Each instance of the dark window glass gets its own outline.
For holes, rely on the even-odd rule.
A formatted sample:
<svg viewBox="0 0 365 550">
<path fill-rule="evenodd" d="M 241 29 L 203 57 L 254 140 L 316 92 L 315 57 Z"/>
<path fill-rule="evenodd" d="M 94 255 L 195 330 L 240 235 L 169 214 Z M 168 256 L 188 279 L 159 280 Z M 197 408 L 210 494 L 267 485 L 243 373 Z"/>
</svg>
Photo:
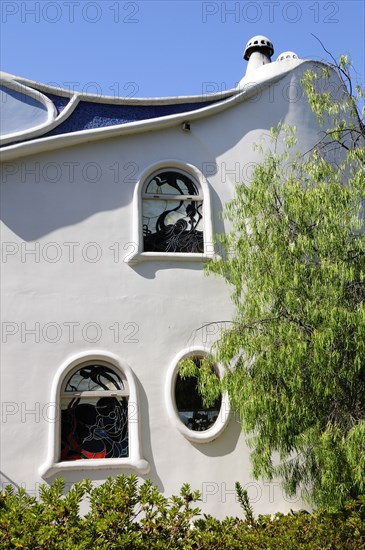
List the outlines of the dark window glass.
<svg viewBox="0 0 365 550">
<path fill-rule="evenodd" d="M 128 425 L 128 398 L 127 383 L 121 379 L 117 373 L 108 367 L 99 364 L 84 366 L 72 374 L 66 382 L 61 397 L 61 460 L 65 461 L 81 459 L 129 457 Z"/>
<path fill-rule="evenodd" d="M 194 431 L 204 431 L 213 426 L 219 414 L 221 406 L 221 398 L 217 399 L 211 407 L 204 407 L 202 399 L 198 391 L 197 382 L 197 377 L 189 377 L 184 379 L 178 374 L 176 379 L 175 392 L 175 399 L 179 417 L 185 426 Z"/>
</svg>

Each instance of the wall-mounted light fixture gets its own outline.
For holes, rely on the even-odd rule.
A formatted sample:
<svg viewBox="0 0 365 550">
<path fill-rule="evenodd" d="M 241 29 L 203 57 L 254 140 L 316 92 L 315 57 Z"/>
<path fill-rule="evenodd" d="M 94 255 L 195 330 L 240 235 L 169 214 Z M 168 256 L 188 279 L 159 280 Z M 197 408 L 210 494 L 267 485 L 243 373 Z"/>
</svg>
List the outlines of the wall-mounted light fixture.
<svg viewBox="0 0 365 550">
<path fill-rule="evenodd" d="M 190 122 L 184 121 L 186 122 L 183 122 L 181 126 L 182 130 L 186 132 L 190 132 L 191 130 Z"/>
</svg>

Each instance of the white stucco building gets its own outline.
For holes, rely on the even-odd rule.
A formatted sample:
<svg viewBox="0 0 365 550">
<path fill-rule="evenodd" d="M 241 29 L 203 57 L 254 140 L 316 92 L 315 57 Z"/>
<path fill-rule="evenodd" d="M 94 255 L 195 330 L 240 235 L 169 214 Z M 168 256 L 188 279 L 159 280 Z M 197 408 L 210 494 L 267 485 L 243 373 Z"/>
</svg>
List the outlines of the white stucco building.
<svg viewBox="0 0 365 550">
<path fill-rule="evenodd" d="M 245 50 L 248 71 L 235 89 L 212 95 L 148 99 L 100 97 L 58 89 L 9 74 L 2 74 L 1 136 L 2 144 L 1 209 L 2 264 L 1 441 L 1 482 L 22 485 L 33 495 L 39 484 L 63 476 L 68 484 L 86 477 L 99 482 L 111 475 L 133 472 L 156 483 L 167 495 L 176 494 L 184 481 L 202 492 L 202 509 L 217 516 L 241 514 L 233 492 L 235 480 L 247 488 L 257 513 L 270 513 L 302 507 L 300 499 L 285 499 L 278 484 L 255 481 L 250 474 L 249 452 L 226 397 L 208 412 L 200 405 L 191 380 L 183 383 L 177 376 L 177 364 L 182 357 L 207 355 L 219 329 L 219 321 L 230 319 L 233 310 L 224 281 L 204 276 L 204 263 L 217 252 L 212 245 L 213 235 L 226 229 L 220 216 L 224 204 L 233 197 L 236 183 L 248 179 L 259 157 L 251 145 L 279 121 L 296 125 L 301 149 L 306 151 L 317 141 L 319 130 L 299 84 L 305 70 L 318 64 L 286 51 L 272 63 L 273 46 L 265 37 L 254 37 Z"/>
</svg>

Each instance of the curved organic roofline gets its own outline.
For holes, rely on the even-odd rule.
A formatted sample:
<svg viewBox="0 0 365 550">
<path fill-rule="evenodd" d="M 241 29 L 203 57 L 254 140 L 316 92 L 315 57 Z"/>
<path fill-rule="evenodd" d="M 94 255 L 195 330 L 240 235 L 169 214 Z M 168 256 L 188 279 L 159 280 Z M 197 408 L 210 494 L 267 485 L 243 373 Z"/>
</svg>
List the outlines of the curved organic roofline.
<svg viewBox="0 0 365 550">
<path fill-rule="evenodd" d="M 0 80 L 13 81 L 41 92 L 71 98 L 76 96 L 79 101 L 86 101 L 95 103 L 125 105 L 164 105 L 184 103 L 193 103 L 207 101 L 207 97 L 211 101 L 222 99 L 237 93 L 237 88 L 235 88 L 210 94 L 202 94 L 182 96 L 152 97 L 143 98 L 116 96 L 111 96 L 99 94 L 92 94 L 70 90 L 60 87 L 54 86 L 4 72 L 0 72 Z"/>
<path fill-rule="evenodd" d="M 87 129 L 53 136 L 41 137 L 28 141 L 5 146 L 1 150 L 1 161 L 8 161 L 43 152 L 70 147 L 82 143 L 115 137 L 141 133 L 154 130 L 159 130 L 180 125 L 184 122 L 206 118 L 226 110 L 241 102 L 247 101 L 264 89 L 280 80 L 299 66 L 305 64 L 326 65 L 321 62 L 301 59 L 288 59 L 288 60 L 272 63 L 263 66 L 252 74 L 243 78 L 228 98 L 223 94 L 213 94 L 189 97 L 195 101 L 199 98 L 206 101 L 220 97 L 221 101 L 217 101 L 212 105 L 206 106 L 196 110 L 149 119 L 99 128 Z M 136 98 L 107 98 L 112 102 L 120 102 L 119 104 L 128 104 L 132 101 L 137 102 Z M 80 101 L 81 97 L 96 102 L 96 96 L 77 93 L 74 102 Z M 182 99 L 182 95 L 174 98 L 164 98 L 160 101 L 167 101 L 172 103 L 178 99 Z M 37 84 L 44 91 L 49 88 L 54 88 Z M 154 104 L 158 104 L 159 98 L 154 98 Z M 30 83 L 24 79 L 19 79 L 19 81 Z M 141 99 L 140 102 L 147 102 L 147 99 Z M 100 102 L 101 95 L 97 101 Z"/>
</svg>

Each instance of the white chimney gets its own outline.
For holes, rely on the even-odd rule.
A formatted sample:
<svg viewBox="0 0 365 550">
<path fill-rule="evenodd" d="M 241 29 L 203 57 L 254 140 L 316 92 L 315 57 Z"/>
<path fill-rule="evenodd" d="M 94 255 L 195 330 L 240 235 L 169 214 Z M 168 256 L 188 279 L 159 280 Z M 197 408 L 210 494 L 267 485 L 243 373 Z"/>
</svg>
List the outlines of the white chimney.
<svg viewBox="0 0 365 550">
<path fill-rule="evenodd" d="M 252 38 L 247 44 L 244 53 L 243 58 L 248 61 L 248 63 L 246 71 L 246 75 L 251 73 L 263 65 L 271 62 L 271 57 L 274 52 L 273 44 L 268 38 L 264 36 L 259 35 Z"/>
<path fill-rule="evenodd" d="M 278 56 L 277 61 L 284 61 L 288 59 L 299 59 L 298 55 L 294 52 L 290 51 L 285 51 L 287 52 L 284 52 Z"/>
</svg>

